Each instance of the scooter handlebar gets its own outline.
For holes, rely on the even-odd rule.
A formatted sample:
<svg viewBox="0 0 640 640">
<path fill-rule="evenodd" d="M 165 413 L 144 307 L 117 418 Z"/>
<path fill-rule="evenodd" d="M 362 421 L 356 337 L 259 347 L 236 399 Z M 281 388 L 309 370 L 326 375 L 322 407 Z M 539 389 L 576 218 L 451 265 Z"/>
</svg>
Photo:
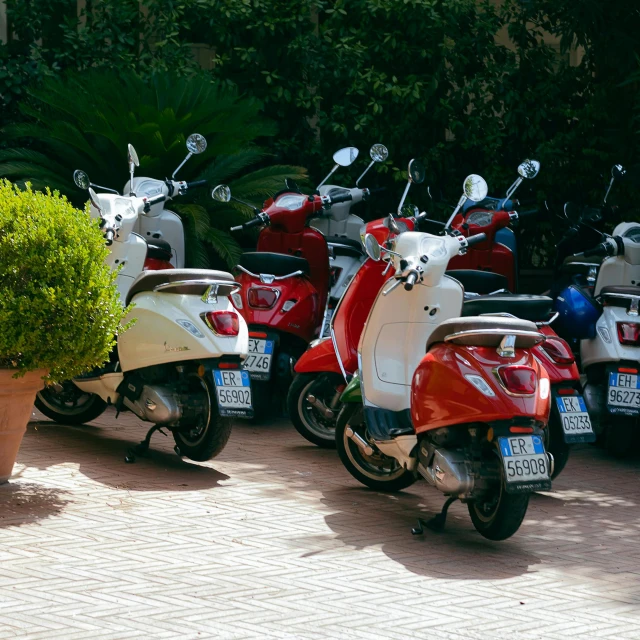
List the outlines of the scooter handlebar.
<svg viewBox="0 0 640 640">
<path fill-rule="evenodd" d="M 351 193 L 345 193 L 343 194 L 339 194 L 335 196 L 330 196 L 330 203 L 331 205 L 351 201 L 353 198 Z"/>
<path fill-rule="evenodd" d="M 480 243 L 486 240 L 487 237 L 485 233 L 480 233 L 475 235 L 467 237 L 467 246 L 472 246 L 476 244 Z"/>
<path fill-rule="evenodd" d="M 112 229 L 110 229 L 105 232 L 105 238 L 107 246 L 113 245 L 113 241 L 115 233 Z"/>
<path fill-rule="evenodd" d="M 209 182 L 206 180 L 195 180 L 197 181 L 187 182 L 186 185 L 188 189 L 206 186 Z"/>
<path fill-rule="evenodd" d="M 244 223 L 244 224 L 229 228 L 231 232 L 245 230 L 253 227 L 262 225 L 269 224 L 269 219 L 267 214 L 263 213 L 259 213 L 256 217 Z"/>
<path fill-rule="evenodd" d="M 404 287 L 406 291 L 411 291 L 416 283 L 419 277 L 417 272 L 413 271 L 411 271 L 407 277 L 405 283 L 404 282 Z"/>
</svg>

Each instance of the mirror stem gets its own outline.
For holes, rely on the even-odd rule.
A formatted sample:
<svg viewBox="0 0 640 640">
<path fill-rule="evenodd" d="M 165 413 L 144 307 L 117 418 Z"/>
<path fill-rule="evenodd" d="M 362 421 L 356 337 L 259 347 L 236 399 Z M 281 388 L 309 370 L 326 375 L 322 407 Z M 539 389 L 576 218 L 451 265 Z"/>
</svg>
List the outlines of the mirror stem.
<svg viewBox="0 0 640 640">
<path fill-rule="evenodd" d="M 400 213 L 404 204 L 406 198 L 411 185 L 411 180 L 409 180 L 406 186 L 399 205 L 397 211 L 398 215 L 400 215 Z"/>
<path fill-rule="evenodd" d="M 513 194 L 523 181 L 523 179 L 520 175 L 516 180 L 509 188 L 506 193 L 506 199 L 510 199 Z"/>
<path fill-rule="evenodd" d="M 316 189 L 319 189 L 333 174 L 338 168 L 340 165 L 336 163 L 332 169 L 329 173 L 324 179 L 317 187 Z"/>
<path fill-rule="evenodd" d="M 183 167 L 186 162 L 192 157 L 193 153 L 189 152 L 185 158 L 172 174 L 172 179 L 174 179 L 179 170 Z"/>
<path fill-rule="evenodd" d="M 90 187 L 95 189 L 99 189 L 107 192 L 117 194 L 115 195 L 120 195 L 120 193 L 116 190 L 98 185 L 93 183 L 90 183 Z"/>
<path fill-rule="evenodd" d="M 372 160 L 371 162 L 365 170 L 355 182 L 355 185 L 357 188 L 359 183 L 365 175 L 371 168 L 375 163 L 375 160 Z"/>
<path fill-rule="evenodd" d="M 241 200 L 233 196 L 231 196 L 231 200 L 232 200 L 241 204 L 251 209 L 256 213 L 260 213 L 261 210 L 251 204 Z"/>
<path fill-rule="evenodd" d="M 616 178 L 612 177 L 606 192 L 603 200 L 603 204 L 606 204 L 607 200 L 608 197 L 615 180 L 615 179 Z"/>
<path fill-rule="evenodd" d="M 468 200 L 467 196 L 463 194 L 460 199 L 453 212 L 445 225 L 445 231 L 449 229 L 454 219 L 464 204 Z"/>
</svg>

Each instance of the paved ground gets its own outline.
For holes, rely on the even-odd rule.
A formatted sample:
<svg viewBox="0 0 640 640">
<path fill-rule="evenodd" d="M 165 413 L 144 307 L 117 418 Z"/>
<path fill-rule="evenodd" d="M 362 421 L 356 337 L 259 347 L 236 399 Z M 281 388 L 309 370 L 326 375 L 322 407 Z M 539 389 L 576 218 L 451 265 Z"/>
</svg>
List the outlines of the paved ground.
<svg viewBox="0 0 640 640">
<path fill-rule="evenodd" d="M 409 638 L 490 639 L 640 638 L 640 523 L 639 462 L 615 463 L 590 446 L 578 451 L 551 493 L 533 497 L 527 518 L 518 535 L 504 543 L 488 543 L 473 530 L 463 505 L 453 506 L 447 532 L 415 538 L 409 532 L 417 514 L 433 513 L 442 503 L 437 493 L 420 483 L 401 495 L 389 496 L 362 489 L 342 467 L 335 453 L 312 447 L 284 422 L 263 426 L 238 424 L 224 453 L 211 463 L 199 465 L 177 459 L 169 440 L 155 435 L 153 457 L 128 466 L 122 462 L 126 446 L 144 433 L 132 418 L 117 421 L 108 413 L 92 426 L 74 428 L 33 421 L 22 445 L 15 479 L 0 489 L 0 638 L 46 639 L 201 638 L 310 638 L 405 639 Z"/>
</svg>

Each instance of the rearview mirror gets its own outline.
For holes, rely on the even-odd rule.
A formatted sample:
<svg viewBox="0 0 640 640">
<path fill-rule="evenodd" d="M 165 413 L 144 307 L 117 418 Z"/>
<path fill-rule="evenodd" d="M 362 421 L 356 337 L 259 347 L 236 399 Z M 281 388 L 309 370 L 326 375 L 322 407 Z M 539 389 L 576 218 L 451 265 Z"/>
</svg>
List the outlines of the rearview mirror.
<svg viewBox="0 0 640 640">
<path fill-rule="evenodd" d="M 388 156 L 388 152 L 387 147 L 380 143 L 375 143 L 370 149 L 370 153 L 371 161 L 365 170 L 355 182 L 356 188 L 362 179 L 375 163 L 384 162 Z"/>
<path fill-rule="evenodd" d="M 340 166 L 345 167 L 350 166 L 357 158 L 359 151 L 356 147 L 347 147 L 339 150 L 333 155 L 333 159 L 336 164 Z"/>
<path fill-rule="evenodd" d="M 626 178 L 626 169 L 622 165 L 618 164 L 612 167 L 611 174 L 613 179 L 621 180 Z"/>
<path fill-rule="evenodd" d="M 130 191 L 130 196 L 135 196 L 133 189 L 133 183 L 135 167 L 138 167 L 140 163 L 137 153 L 132 144 L 128 144 L 128 159 L 130 179 L 129 183 Z"/>
<path fill-rule="evenodd" d="M 403 217 L 414 217 L 420 214 L 419 208 L 415 205 L 409 204 L 404 204 L 399 213 Z"/>
<path fill-rule="evenodd" d="M 531 179 L 535 178 L 538 174 L 540 169 L 540 163 L 535 160 L 530 160 L 528 159 L 519 165 L 518 169 L 518 173 L 522 178 Z"/>
<path fill-rule="evenodd" d="M 73 174 L 73 178 L 75 183 L 79 188 L 84 190 L 89 189 L 91 183 L 88 175 L 85 171 L 77 170 Z"/>
<path fill-rule="evenodd" d="M 229 186 L 223 184 L 215 186 L 211 193 L 212 198 L 220 202 L 229 202 L 231 199 L 231 191 Z"/>
<path fill-rule="evenodd" d="M 381 257 L 381 249 L 379 244 L 375 237 L 369 233 L 365 235 L 364 242 L 364 247 L 367 254 L 369 258 L 375 261 L 380 261 Z"/>
<path fill-rule="evenodd" d="M 421 184 L 424 180 L 426 176 L 426 169 L 424 165 L 421 161 L 416 159 L 412 159 L 409 163 L 408 170 L 408 175 L 410 181 L 416 184 Z"/>
<path fill-rule="evenodd" d="M 476 174 L 470 174 L 465 180 L 463 184 L 463 190 L 465 199 L 470 199 L 476 202 L 480 202 L 487 196 L 488 188 L 486 181 L 480 176 Z"/>
<path fill-rule="evenodd" d="M 194 133 L 189 135 L 186 141 L 186 146 L 190 154 L 194 154 L 195 155 L 203 153 L 207 147 L 207 142 L 205 137 L 198 133 Z"/>
</svg>

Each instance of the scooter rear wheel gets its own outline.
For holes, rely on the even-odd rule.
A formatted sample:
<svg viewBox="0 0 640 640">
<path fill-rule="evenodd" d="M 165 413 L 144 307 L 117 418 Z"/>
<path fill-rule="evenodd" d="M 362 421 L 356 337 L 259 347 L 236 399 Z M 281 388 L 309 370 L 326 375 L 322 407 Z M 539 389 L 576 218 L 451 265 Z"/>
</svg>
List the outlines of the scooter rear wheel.
<svg viewBox="0 0 640 640">
<path fill-rule="evenodd" d="M 36 408 L 46 416 L 57 423 L 69 425 L 80 425 L 90 422 L 100 416 L 107 409 L 107 404 L 97 395 L 84 392 L 77 387 L 70 380 L 55 386 L 47 386 L 36 395 L 35 404 Z"/>
<path fill-rule="evenodd" d="M 230 436 L 232 427 L 232 420 L 219 415 L 216 401 L 215 390 L 209 381 L 194 375 L 192 379 L 192 393 L 205 393 L 208 408 L 203 419 L 196 422 L 191 426 L 184 426 L 179 430 L 173 430 L 174 440 L 181 454 L 195 461 L 206 461 L 218 455 L 224 448 Z"/>
<path fill-rule="evenodd" d="M 400 491 L 412 485 L 416 479 L 413 473 L 401 467 L 396 460 L 377 452 L 370 456 L 366 455 L 346 434 L 346 428 L 350 427 L 363 438 L 368 441 L 362 406 L 355 404 L 348 404 L 341 410 L 337 421 L 335 442 L 338 453 L 343 464 L 353 477 L 366 486 L 377 491 L 390 492 Z"/>
<path fill-rule="evenodd" d="M 560 420 L 555 411 L 552 411 L 547 428 L 547 450 L 553 455 L 554 461 L 554 471 L 550 479 L 555 479 L 564 469 L 568 461 L 570 453 L 570 445 L 564 441 L 564 432 Z"/>
</svg>

